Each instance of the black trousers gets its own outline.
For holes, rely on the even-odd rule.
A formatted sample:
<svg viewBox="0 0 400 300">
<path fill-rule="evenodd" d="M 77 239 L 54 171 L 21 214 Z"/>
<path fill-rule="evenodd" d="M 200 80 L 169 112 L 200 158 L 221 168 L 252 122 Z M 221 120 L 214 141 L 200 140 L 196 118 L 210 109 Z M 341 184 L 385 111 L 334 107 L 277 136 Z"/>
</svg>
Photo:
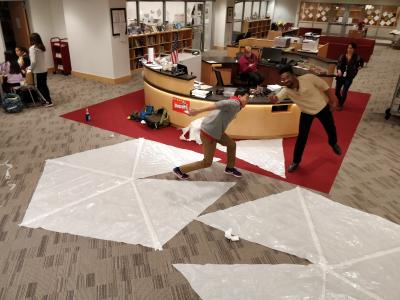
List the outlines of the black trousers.
<svg viewBox="0 0 400 300">
<path fill-rule="evenodd" d="M 241 80 L 246 80 L 248 81 L 250 86 L 253 87 L 255 87 L 261 84 L 264 80 L 264 78 L 260 73 L 256 72 L 248 72 L 246 73 L 241 73 Z"/>
<path fill-rule="evenodd" d="M 334 146 L 337 142 L 337 138 L 336 129 L 332 113 L 330 110 L 329 105 L 326 105 L 320 112 L 315 115 L 306 114 L 302 112 L 300 116 L 299 131 L 295 146 L 294 152 L 293 163 L 300 163 L 308 137 L 311 126 L 314 118 L 318 118 L 325 130 L 328 136 L 328 142 L 330 146 Z"/>
<path fill-rule="evenodd" d="M 337 78 L 336 85 L 336 89 L 335 93 L 337 98 L 338 98 L 339 104 L 341 106 L 343 106 L 345 101 L 346 101 L 348 91 L 352 83 L 353 79 L 354 78 L 338 77 Z"/>
<path fill-rule="evenodd" d="M 45 73 L 36 73 L 37 87 L 39 91 L 47 101 L 47 102 L 52 103 L 49 90 L 47 84 L 47 72 L 43 72 Z"/>
</svg>

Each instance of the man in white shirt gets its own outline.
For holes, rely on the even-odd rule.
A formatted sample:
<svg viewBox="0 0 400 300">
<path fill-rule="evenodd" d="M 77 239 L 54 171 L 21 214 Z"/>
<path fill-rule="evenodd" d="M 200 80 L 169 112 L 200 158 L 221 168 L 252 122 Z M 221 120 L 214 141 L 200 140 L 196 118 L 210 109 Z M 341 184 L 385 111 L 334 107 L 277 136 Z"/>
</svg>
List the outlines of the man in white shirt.
<svg viewBox="0 0 400 300">
<path fill-rule="evenodd" d="M 292 163 L 288 168 L 288 172 L 293 172 L 299 167 L 312 123 L 315 117 L 321 122 L 328 136 L 328 142 L 335 154 L 339 155 L 343 154 L 337 142 L 337 138 L 336 129 L 332 113 L 337 107 L 337 99 L 329 94 L 329 87 L 327 83 L 316 75 L 308 74 L 297 77 L 293 72 L 291 66 L 286 66 L 280 70 L 281 78 L 281 84 L 285 87 L 275 95 L 269 95 L 268 100 L 272 102 L 278 102 L 286 98 L 290 98 L 301 110 L 299 129 L 299 133 L 296 142 Z"/>
</svg>

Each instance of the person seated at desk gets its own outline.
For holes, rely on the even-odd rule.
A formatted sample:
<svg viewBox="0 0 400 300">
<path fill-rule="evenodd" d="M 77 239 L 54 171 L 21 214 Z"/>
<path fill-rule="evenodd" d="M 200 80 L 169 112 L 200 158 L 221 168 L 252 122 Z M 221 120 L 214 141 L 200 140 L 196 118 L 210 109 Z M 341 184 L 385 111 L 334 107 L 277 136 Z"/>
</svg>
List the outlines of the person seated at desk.
<svg viewBox="0 0 400 300">
<path fill-rule="evenodd" d="M 30 60 L 28 52 L 28 50 L 24 47 L 19 46 L 15 48 L 15 52 L 18 57 L 18 63 L 21 69 L 21 72 L 24 78 L 26 75 L 26 70 L 30 65 Z"/>
<path fill-rule="evenodd" d="M 240 58 L 239 61 L 239 70 L 240 76 L 242 81 L 248 81 L 250 86 L 253 87 L 257 87 L 264 81 L 264 77 L 259 73 L 257 71 L 257 66 L 258 60 L 256 56 L 252 51 L 251 47 L 246 45 L 244 53 Z"/>
<path fill-rule="evenodd" d="M 13 51 L 5 51 L 4 55 L 5 57 L 5 61 L 0 67 L 0 71 L 3 76 L 3 81 L 2 85 L 3 89 L 4 92 L 9 93 L 11 92 L 12 87 L 19 86 L 21 81 L 23 81 L 23 76 L 22 76 L 20 67 L 17 61 L 17 57 Z"/>
</svg>

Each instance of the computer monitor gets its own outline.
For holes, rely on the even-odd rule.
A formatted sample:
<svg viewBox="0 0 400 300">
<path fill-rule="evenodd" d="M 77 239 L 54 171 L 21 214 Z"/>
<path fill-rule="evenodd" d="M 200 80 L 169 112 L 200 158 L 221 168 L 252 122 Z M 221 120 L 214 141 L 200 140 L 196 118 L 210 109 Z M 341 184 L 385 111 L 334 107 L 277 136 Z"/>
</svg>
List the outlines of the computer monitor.
<svg viewBox="0 0 400 300">
<path fill-rule="evenodd" d="M 237 36 L 235 40 L 235 44 L 238 44 L 240 40 L 249 38 L 251 37 L 251 33 L 249 32 L 245 32 L 247 33 L 241 33 Z"/>
<path fill-rule="evenodd" d="M 270 62 L 275 63 L 279 63 L 281 62 L 282 54 L 282 50 L 277 48 L 263 48 L 262 51 L 261 59 Z"/>
<path fill-rule="evenodd" d="M 179 73 L 188 74 L 188 70 L 186 65 L 181 64 L 177 64 L 177 70 Z"/>
</svg>

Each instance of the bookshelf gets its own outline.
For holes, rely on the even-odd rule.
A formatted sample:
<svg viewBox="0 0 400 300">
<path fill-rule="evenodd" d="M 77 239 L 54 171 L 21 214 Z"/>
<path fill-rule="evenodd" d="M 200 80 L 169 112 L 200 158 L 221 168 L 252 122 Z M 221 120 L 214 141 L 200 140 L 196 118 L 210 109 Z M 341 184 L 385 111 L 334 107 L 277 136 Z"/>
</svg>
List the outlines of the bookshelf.
<svg viewBox="0 0 400 300">
<path fill-rule="evenodd" d="M 141 62 L 141 58 L 147 55 L 147 47 L 153 47 L 156 57 L 160 54 L 167 54 L 171 53 L 172 49 L 172 45 L 174 41 L 174 36 L 176 32 L 178 35 L 178 52 L 184 48 L 192 48 L 192 28 L 184 28 L 184 29 L 165 31 L 142 34 L 135 35 L 129 36 L 129 45 L 130 67 L 131 71 L 142 67 Z"/>
<path fill-rule="evenodd" d="M 242 32 L 250 32 L 252 37 L 262 38 L 267 36 L 269 29 L 270 31 L 271 23 L 271 19 L 261 19 L 259 20 L 251 20 L 253 21 L 247 20 L 243 21 L 242 26 Z"/>
</svg>

